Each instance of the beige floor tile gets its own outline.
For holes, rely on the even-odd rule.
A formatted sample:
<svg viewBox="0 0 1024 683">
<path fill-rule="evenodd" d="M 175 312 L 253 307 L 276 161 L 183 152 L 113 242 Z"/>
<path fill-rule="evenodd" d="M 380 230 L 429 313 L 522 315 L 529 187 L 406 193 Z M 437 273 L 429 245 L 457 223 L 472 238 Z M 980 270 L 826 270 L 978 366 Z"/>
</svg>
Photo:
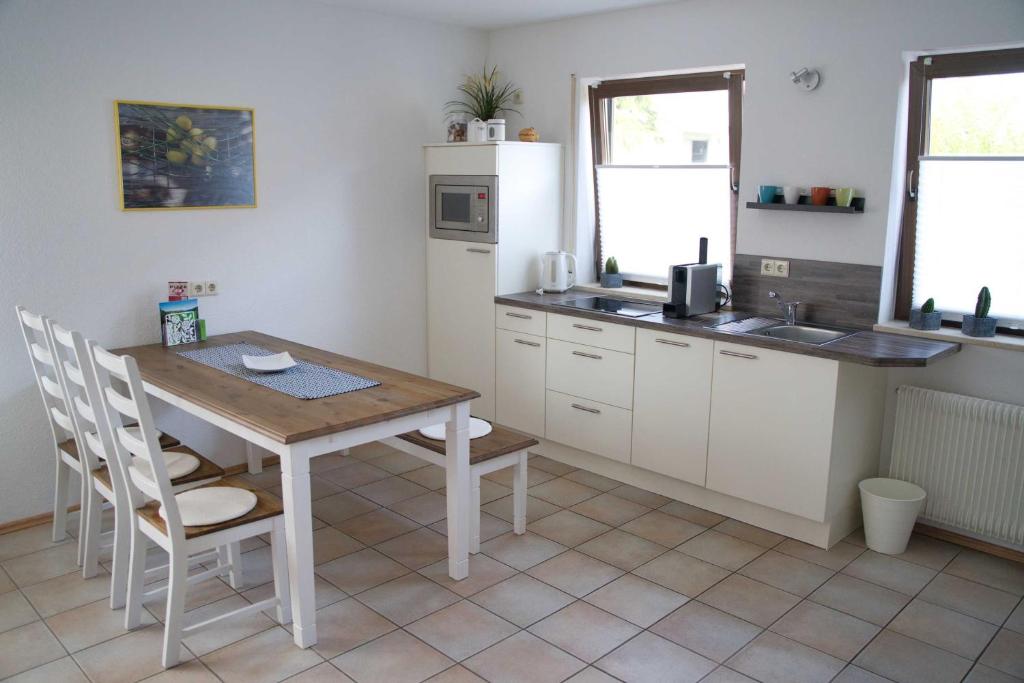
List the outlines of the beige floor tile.
<svg viewBox="0 0 1024 683">
<path fill-rule="evenodd" d="M 776 551 L 838 571 L 854 560 L 859 555 L 864 552 L 864 548 L 841 541 L 828 550 L 823 549 L 792 539 L 787 539 L 774 548 Z"/>
<path fill-rule="evenodd" d="M 964 683 L 1019 683 L 1023 679 L 1016 677 L 1010 675 L 982 664 L 975 664 L 968 676 L 964 679 Z"/>
<path fill-rule="evenodd" d="M 721 666 L 703 679 L 701 683 L 758 683 L 750 678 L 725 666 Z"/>
<path fill-rule="evenodd" d="M 945 568 L 945 572 L 1008 592 L 1018 596 L 1024 596 L 1024 564 L 970 550 L 965 549 Z"/>
<path fill-rule="evenodd" d="M 396 452 L 396 449 L 379 442 L 372 442 L 354 447 L 350 449 L 350 457 L 360 461 L 368 461 L 389 454 Z"/>
<path fill-rule="evenodd" d="M 938 573 L 931 569 L 868 550 L 844 568 L 843 573 L 911 596 L 916 595 Z"/>
<path fill-rule="evenodd" d="M 513 499 L 512 495 L 507 495 L 501 498 L 481 505 L 481 510 L 511 524 L 514 518 Z M 546 501 L 528 495 L 526 517 L 528 524 L 559 511 L 561 508 Z"/>
<path fill-rule="evenodd" d="M 428 679 L 426 683 L 487 683 L 484 680 L 461 665 L 456 665 Z"/>
<path fill-rule="evenodd" d="M 329 582 L 318 576 L 314 576 L 315 596 L 315 606 L 318 610 L 348 597 L 345 593 Z M 271 598 L 274 594 L 274 588 L 273 583 L 268 583 L 245 591 L 241 594 L 250 602 L 254 603 Z M 276 609 L 270 608 L 262 611 L 276 621 Z"/>
<path fill-rule="evenodd" d="M 564 475 L 565 479 L 605 492 L 609 491 L 622 485 L 622 482 L 591 472 L 584 470 L 574 470 Z"/>
<path fill-rule="evenodd" d="M 240 682 L 253 683 L 264 681 L 278 681 L 319 664 L 323 660 L 311 649 L 296 648 L 291 634 L 278 626 L 223 648 L 203 657 L 203 662 L 226 683 Z"/>
<path fill-rule="evenodd" d="M 724 516 L 680 501 L 672 501 L 658 508 L 660 511 L 686 520 L 704 527 L 712 527 L 728 519 Z"/>
<path fill-rule="evenodd" d="M 104 599 L 54 615 L 46 620 L 51 631 L 56 635 L 68 652 L 73 653 L 86 648 L 127 633 L 124 627 L 124 610 L 110 610 L 109 600 Z M 142 625 L 147 626 L 157 621 L 148 611 L 142 610 Z"/>
<path fill-rule="evenodd" d="M 701 595 L 700 600 L 705 603 L 758 625 L 766 628 L 800 601 L 796 596 L 737 574 L 728 577 Z"/>
<path fill-rule="evenodd" d="M 434 465 L 426 465 L 428 466 L 402 473 L 402 477 L 420 485 L 432 491 L 445 488 L 446 484 L 446 472 L 444 468 Z"/>
<path fill-rule="evenodd" d="M 620 486 L 611 490 L 611 493 L 616 496 L 645 506 L 649 508 L 658 508 L 672 501 L 670 498 L 641 488 L 626 484 Z"/>
<path fill-rule="evenodd" d="M 279 486 L 281 483 L 281 469 L 279 465 L 265 466 L 262 472 L 256 474 L 252 474 L 248 472 L 241 473 L 239 476 L 247 481 L 251 484 L 263 489 L 268 489 L 274 486 Z"/>
<path fill-rule="evenodd" d="M 419 524 L 426 525 L 432 524 L 445 518 L 447 514 L 447 498 L 433 491 L 428 491 L 427 493 L 395 503 L 390 506 L 391 510 L 411 519 Z"/>
<path fill-rule="evenodd" d="M 472 596 L 470 600 L 509 621 L 524 628 L 534 623 L 573 602 L 573 597 L 531 577 L 519 574 Z"/>
<path fill-rule="evenodd" d="M 1024 679 L 1024 634 L 1017 633 L 1006 629 L 1001 629 L 988 647 L 979 661 L 985 665 L 1019 678 Z"/>
<path fill-rule="evenodd" d="M 73 572 L 80 571 L 77 562 L 77 546 L 72 542 L 52 547 L 3 562 L 3 568 L 7 574 L 18 586 L 22 588 Z"/>
<path fill-rule="evenodd" d="M 634 535 L 614 529 L 606 533 L 578 546 L 578 551 L 624 570 L 629 571 L 655 558 L 669 549 Z"/>
<path fill-rule="evenodd" d="M 687 603 L 650 627 L 650 631 L 717 662 L 723 662 L 762 632 L 761 628 L 743 620 L 694 600 Z"/>
<path fill-rule="evenodd" d="M 395 452 L 378 457 L 372 461 L 372 465 L 382 469 L 393 475 L 403 474 L 410 471 L 421 468 L 428 462 L 421 458 L 402 452 L 396 450 Z"/>
<path fill-rule="evenodd" d="M 316 666 L 301 673 L 286 679 L 286 683 L 352 683 L 352 679 L 342 672 L 329 662 L 325 662 Z"/>
<path fill-rule="evenodd" d="M 986 646 L 998 630 L 997 626 L 915 598 L 888 626 L 889 629 L 950 651 L 972 660 L 980 656 Z"/>
<path fill-rule="evenodd" d="M 468 597 L 517 574 L 515 570 L 483 554 L 470 555 L 469 562 L 469 577 L 456 581 L 449 576 L 449 569 L 447 557 L 418 571 L 420 574 L 463 597 Z"/>
<path fill-rule="evenodd" d="M 52 524 L 42 524 L 20 530 L 0 535 L 0 562 L 50 548 L 62 544 L 67 544 L 73 541 L 70 536 L 58 543 L 52 542 Z M 69 530 L 77 526 L 77 520 L 73 525 L 70 519 L 67 526 Z"/>
<path fill-rule="evenodd" d="M 333 604 L 317 611 L 316 617 L 318 641 L 313 649 L 326 659 L 330 659 L 394 630 L 395 625 L 358 601 L 350 598 Z"/>
<path fill-rule="evenodd" d="M 23 590 L 24 594 L 43 618 L 107 597 L 110 589 L 110 576 L 105 571 L 90 579 L 84 579 L 76 572 L 35 584 Z"/>
<path fill-rule="evenodd" d="M 863 527 L 856 530 L 843 539 L 842 540 L 855 546 L 866 549 L 866 541 Z"/>
<path fill-rule="evenodd" d="M 770 550 L 742 568 L 739 573 L 789 592 L 805 597 L 814 591 L 834 574 L 830 569 Z"/>
<path fill-rule="evenodd" d="M 310 484 L 311 500 L 315 501 L 344 491 L 343 488 L 314 475 L 310 477 Z M 283 499 L 282 485 L 278 484 L 265 489 L 270 493 Z"/>
<path fill-rule="evenodd" d="M 0 633 L 28 624 L 39 619 L 35 610 L 26 598 L 18 590 L 0 594 Z"/>
<path fill-rule="evenodd" d="M 387 506 L 403 500 L 427 493 L 428 489 L 401 477 L 391 476 L 390 477 L 354 488 L 353 492 L 366 498 L 380 505 Z"/>
<path fill-rule="evenodd" d="M 492 502 L 510 495 L 514 492 L 510 485 L 505 486 L 486 479 L 481 479 L 480 484 L 480 493 L 481 505 Z M 443 495 L 444 490 L 440 491 Z"/>
<path fill-rule="evenodd" d="M 961 550 L 961 546 L 918 534 L 912 534 L 905 552 L 901 554 L 892 556 L 899 559 L 921 565 L 940 572 Z"/>
<path fill-rule="evenodd" d="M 15 589 L 17 587 L 2 568 L 0 569 L 0 594 L 6 593 Z"/>
<path fill-rule="evenodd" d="M 418 525 L 411 520 L 390 510 L 381 508 L 356 517 L 351 518 L 334 525 L 341 531 L 362 543 L 369 545 L 375 545 L 417 529 Z"/>
<path fill-rule="evenodd" d="M 447 537 L 429 529 L 422 527 L 375 546 L 377 550 L 406 566 L 415 570 L 427 566 L 447 557 L 448 553 Z"/>
<path fill-rule="evenodd" d="M 492 683 L 510 683 L 514 681 L 530 681 L 534 683 L 553 683 L 564 680 L 586 666 L 583 662 L 525 631 L 520 632 L 463 662 L 464 666 Z"/>
<path fill-rule="evenodd" d="M 672 551 L 664 554 L 635 569 L 632 573 L 690 597 L 695 597 L 728 576 L 730 572 L 718 566 L 676 551 Z"/>
<path fill-rule="evenodd" d="M 579 598 L 623 575 L 623 570 L 575 551 L 568 551 L 535 566 L 526 571 L 529 575 Z"/>
<path fill-rule="evenodd" d="M 728 661 L 728 666 L 765 683 L 815 683 L 821 681 L 828 681 L 842 670 L 845 665 L 843 661 L 771 632 L 765 632 L 745 647 Z"/>
<path fill-rule="evenodd" d="M 563 476 L 571 473 L 577 471 L 573 466 L 553 460 L 544 456 L 536 455 L 538 456 L 531 456 L 529 460 L 529 466 L 533 467 L 557 476 Z"/>
<path fill-rule="evenodd" d="M 562 507 L 569 507 L 598 495 L 601 491 L 564 478 L 556 478 L 533 487 L 529 489 L 530 495 Z"/>
<path fill-rule="evenodd" d="M 4 679 L 6 683 L 89 683 L 88 679 L 71 657 L 67 656 L 35 668 L 25 671 L 10 678 Z"/>
<path fill-rule="evenodd" d="M 729 518 L 714 527 L 716 531 L 730 535 L 766 548 L 772 548 L 785 540 L 784 536 L 759 527 Z"/>
<path fill-rule="evenodd" d="M 358 595 L 359 600 L 391 621 L 403 626 L 458 601 L 459 596 L 420 575 L 413 573 L 378 586 Z"/>
<path fill-rule="evenodd" d="M 37 621 L 32 623 L 0 633 L 0 679 L 16 674 L 64 657 L 67 653 L 43 622 Z"/>
<path fill-rule="evenodd" d="M 1017 607 L 1006 621 L 1004 627 L 1020 633 L 1024 634 L 1024 600 L 1022 600 Z"/>
<path fill-rule="evenodd" d="M 347 489 L 352 489 L 385 479 L 391 476 L 388 472 L 365 462 L 353 462 L 338 468 L 332 469 L 318 475 L 323 479 L 334 485 Z"/>
<path fill-rule="evenodd" d="M 885 678 L 854 665 L 847 665 L 840 674 L 833 679 L 832 683 L 890 683 L 890 679 Z"/>
<path fill-rule="evenodd" d="M 225 582 L 218 578 L 214 578 L 195 584 L 189 585 L 186 593 L 185 606 L 186 611 L 190 611 L 211 603 L 234 595 L 235 591 Z M 155 616 L 161 622 L 165 619 L 166 605 L 166 598 L 162 598 L 146 603 L 145 608 Z M 165 579 L 154 583 L 146 589 L 166 586 L 167 582 Z"/>
<path fill-rule="evenodd" d="M 348 652 L 332 660 L 333 664 L 359 683 L 387 682 L 392 683 L 418 683 L 448 668 L 455 662 L 404 631 L 396 631 Z"/>
<path fill-rule="evenodd" d="M 481 544 L 481 552 L 503 563 L 521 571 L 529 568 L 565 551 L 565 546 L 532 533 L 517 535 L 509 533 Z"/>
<path fill-rule="evenodd" d="M 311 473 L 318 474 L 349 464 L 353 463 L 354 458 L 338 453 L 333 453 L 316 457 L 310 460 L 310 469 Z"/>
<path fill-rule="evenodd" d="M 687 597 L 641 578 L 627 574 L 595 591 L 584 598 L 588 602 L 609 612 L 625 619 L 643 628 L 648 627 L 688 601 Z"/>
<path fill-rule="evenodd" d="M 594 667 L 590 666 L 577 673 L 566 681 L 566 683 L 617 683 L 617 679 Z"/>
<path fill-rule="evenodd" d="M 480 516 L 480 539 L 481 543 L 485 542 L 509 532 L 513 530 L 513 524 L 485 512 L 482 512 Z M 447 536 L 447 520 L 444 519 L 429 525 L 429 528 L 443 535 Z"/>
<path fill-rule="evenodd" d="M 681 544 L 677 549 L 681 552 L 733 571 L 737 570 L 749 562 L 765 552 L 765 548 L 741 539 L 711 529 Z"/>
<path fill-rule="evenodd" d="M 264 584 L 273 580 L 272 548 L 268 545 L 240 554 L 243 569 L 242 584 L 243 588 L 250 588 Z"/>
<path fill-rule="evenodd" d="M 314 564 L 318 565 L 359 550 L 365 547 L 362 543 L 338 530 L 332 527 L 324 527 L 313 532 L 314 556 Z"/>
<path fill-rule="evenodd" d="M 839 611 L 808 601 L 804 601 L 772 625 L 770 630 L 848 662 L 880 631 L 879 627 Z"/>
<path fill-rule="evenodd" d="M 240 617 L 233 617 L 222 621 L 216 626 L 199 632 L 184 639 L 184 644 L 194 655 L 201 656 L 276 626 L 276 621 L 261 612 Z M 207 605 L 187 613 L 186 618 L 186 625 L 198 623 L 246 606 L 250 603 L 240 595 L 235 595 Z"/>
<path fill-rule="evenodd" d="M 853 660 L 855 665 L 896 681 L 926 681 L 930 683 L 940 683 L 960 681 L 970 668 L 972 662 L 954 654 L 919 641 L 888 630 L 884 630 Z"/>
<path fill-rule="evenodd" d="M 649 512 L 650 508 L 608 493 L 604 493 L 572 506 L 572 511 L 612 526 L 618 526 Z"/>
<path fill-rule="evenodd" d="M 406 630 L 455 661 L 461 661 L 512 635 L 518 631 L 518 627 L 471 602 L 464 600 L 440 610 L 406 626 Z"/>
<path fill-rule="evenodd" d="M 586 662 L 592 662 L 600 658 L 640 632 L 640 628 L 614 615 L 583 602 L 576 602 L 557 612 L 530 627 L 529 631 L 565 651 Z"/>
<path fill-rule="evenodd" d="M 404 566 L 373 549 L 368 548 L 342 557 L 325 564 L 318 566 L 315 570 L 317 574 L 348 594 L 356 594 L 406 574 L 410 571 Z"/>
<path fill-rule="evenodd" d="M 556 513 L 534 522 L 528 526 L 528 530 L 568 547 L 573 547 L 612 529 L 607 525 L 569 510 L 562 510 Z"/>
<path fill-rule="evenodd" d="M 365 514 L 380 507 L 371 501 L 355 494 L 350 491 L 346 491 L 312 502 L 312 509 L 314 516 L 333 526 L 338 526 L 345 520 Z"/>
<path fill-rule="evenodd" d="M 670 681 L 684 683 L 699 680 L 716 668 L 716 664 L 710 660 L 649 632 L 644 632 L 596 662 L 597 667 L 627 683 L 654 681 Z"/>
<path fill-rule="evenodd" d="M 107 683 L 130 683 L 163 671 L 162 663 L 163 627 L 157 624 L 134 631 L 83 650 L 73 655 L 77 663 L 91 680 Z M 180 660 L 184 662 L 192 659 L 194 655 L 184 646 L 180 652 Z"/>
<path fill-rule="evenodd" d="M 809 596 L 810 600 L 846 613 L 879 626 L 884 626 L 910 601 L 909 597 L 898 592 L 842 574 L 837 574 Z"/>
<path fill-rule="evenodd" d="M 688 521 L 655 510 L 622 525 L 621 530 L 631 533 L 666 547 L 672 548 L 704 532 L 706 528 Z"/>
<path fill-rule="evenodd" d="M 509 467 L 483 475 L 483 479 L 496 483 L 511 490 L 513 486 L 514 476 L 514 468 Z M 527 487 L 531 488 L 538 485 L 556 478 L 556 475 L 550 473 L 536 467 L 530 463 L 527 469 Z"/>
</svg>

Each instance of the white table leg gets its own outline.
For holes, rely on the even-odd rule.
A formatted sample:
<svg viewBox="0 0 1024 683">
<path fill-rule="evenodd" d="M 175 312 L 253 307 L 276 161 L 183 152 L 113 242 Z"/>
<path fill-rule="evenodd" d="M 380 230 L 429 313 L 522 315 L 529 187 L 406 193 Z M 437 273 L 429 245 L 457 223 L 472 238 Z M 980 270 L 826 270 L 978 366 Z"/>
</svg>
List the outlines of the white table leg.
<svg viewBox="0 0 1024 683">
<path fill-rule="evenodd" d="M 452 579 L 461 580 L 468 576 L 469 562 L 468 558 L 470 533 L 469 514 L 471 491 L 469 453 L 469 402 L 463 402 L 452 406 L 450 418 L 446 424 L 446 489 L 449 565 L 449 574 Z"/>
<path fill-rule="evenodd" d="M 250 442 L 246 442 L 246 454 L 248 469 L 248 473 L 253 474 L 258 474 L 262 472 L 262 456 L 259 447 Z"/>
<path fill-rule="evenodd" d="M 291 598 L 294 641 L 298 647 L 307 648 L 317 643 L 316 623 L 311 500 L 309 458 L 294 455 L 290 450 L 281 455 L 282 482 L 289 580 Z"/>
</svg>

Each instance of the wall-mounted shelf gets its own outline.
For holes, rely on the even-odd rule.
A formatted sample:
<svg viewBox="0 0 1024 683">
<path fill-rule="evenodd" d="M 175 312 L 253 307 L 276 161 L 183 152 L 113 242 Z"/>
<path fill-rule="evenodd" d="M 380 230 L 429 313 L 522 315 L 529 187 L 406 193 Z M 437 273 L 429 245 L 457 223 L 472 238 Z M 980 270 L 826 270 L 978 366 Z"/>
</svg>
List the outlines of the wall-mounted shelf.
<svg viewBox="0 0 1024 683">
<path fill-rule="evenodd" d="M 781 195 L 778 195 L 775 202 L 768 203 L 756 202 L 746 202 L 746 208 L 753 209 L 813 212 L 853 214 L 863 213 L 865 209 L 865 197 L 854 197 L 851 206 L 847 207 L 835 206 L 835 197 L 830 197 L 826 205 L 814 205 L 810 203 L 810 197 L 806 195 L 801 195 L 797 204 L 787 204 L 783 202 Z"/>
</svg>

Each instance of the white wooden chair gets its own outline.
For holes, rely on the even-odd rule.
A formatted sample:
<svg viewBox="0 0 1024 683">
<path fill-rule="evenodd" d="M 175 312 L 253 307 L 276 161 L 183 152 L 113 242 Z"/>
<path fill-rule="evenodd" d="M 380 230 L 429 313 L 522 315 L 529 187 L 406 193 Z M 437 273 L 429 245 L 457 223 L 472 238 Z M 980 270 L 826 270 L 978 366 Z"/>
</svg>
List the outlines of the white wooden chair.
<svg viewBox="0 0 1024 683">
<path fill-rule="evenodd" d="M 165 669 L 179 663 L 181 638 L 232 617 L 241 616 L 275 607 L 278 621 L 283 624 L 291 620 L 285 547 L 283 510 L 279 501 L 269 494 L 229 485 L 207 485 L 179 493 L 174 492 L 156 435 L 155 427 L 136 362 L 131 356 L 116 356 L 89 341 L 89 355 L 92 360 L 103 409 L 100 418 L 111 437 L 111 457 L 127 482 L 134 510 L 131 520 L 131 556 L 127 590 L 126 629 L 140 625 L 143 599 L 167 594 L 162 662 Z M 220 566 L 188 576 L 189 558 L 269 532 L 271 539 L 275 596 L 186 627 L 184 623 L 185 595 L 189 584 L 217 576 L 240 564 L 241 556 L 234 558 L 229 566 Z M 142 593 L 147 544 L 147 537 L 170 554 L 170 572 L 167 588 Z M 138 424 L 139 430 L 134 432 L 116 424 L 124 417 Z M 112 377 L 127 384 L 127 394 L 123 393 L 112 385 Z"/>
<path fill-rule="evenodd" d="M 67 330 L 51 320 L 44 319 L 47 341 L 74 430 L 78 456 L 86 486 L 82 503 L 83 533 L 79 543 L 84 547 L 82 567 L 85 579 L 98 574 L 100 550 L 107 546 L 102 543 L 101 522 L 104 502 L 114 505 L 115 513 L 110 603 L 113 610 L 125 606 L 130 540 L 130 516 L 132 507 L 127 485 L 117 468 L 108 467 L 107 455 L 113 448 L 108 430 L 102 428 L 93 406 L 102 404 L 85 338 L 79 332 Z M 175 476 L 172 483 L 176 491 L 185 490 L 218 480 L 224 475 L 223 469 L 171 437 L 157 432 L 166 465 Z M 129 432 L 139 435 L 139 427 L 127 426 Z M 149 575 L 161 572 L 163 568 L 154 566 Z"/>
</svg>

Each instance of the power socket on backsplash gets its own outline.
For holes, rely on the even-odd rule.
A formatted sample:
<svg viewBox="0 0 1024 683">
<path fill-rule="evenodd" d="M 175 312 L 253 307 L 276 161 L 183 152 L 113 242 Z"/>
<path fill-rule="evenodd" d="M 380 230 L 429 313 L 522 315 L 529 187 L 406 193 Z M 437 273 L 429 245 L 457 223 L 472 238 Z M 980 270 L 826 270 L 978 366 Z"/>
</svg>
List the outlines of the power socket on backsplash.
<svg viewBox="0 0 1024 683">
<path fill-rule="evenodd" d="M 780 277 L 789 278 L 789 260 L 772 259 L 762 258 L 760 271 L 761 275 L 773 277 Z"/>
</svg>

